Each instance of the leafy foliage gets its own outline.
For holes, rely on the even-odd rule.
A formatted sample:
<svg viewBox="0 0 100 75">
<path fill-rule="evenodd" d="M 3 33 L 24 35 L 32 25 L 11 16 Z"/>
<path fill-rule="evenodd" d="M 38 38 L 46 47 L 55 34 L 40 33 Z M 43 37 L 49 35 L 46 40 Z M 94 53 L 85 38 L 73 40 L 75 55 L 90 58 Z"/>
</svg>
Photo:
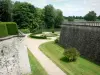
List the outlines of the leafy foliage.
<svg viewBox="0 0 100 75">
<path fill-rule="evenodd" d="M 59 39 L 58 37 L 55 41 L 55 43 L 59 43 Z"/>
<path fill-rule="evenodd" d="M 55 16 L 56 14 L 55 19 L 55 28 L 59 28 L 62 23 L 64 19 L 63 14 L 61 10 L 57 9 L 56 11 L 55 9 Z"/>
<path fill-rule="evenodd" d="M 52 28 L 50 27 L 54 26 L 54 24 L 55 20 L 54 22 L 55 16 L 54 7 L 52 5 L 48 5 L 46 6 L 45 6 L 44 10 L 45 14 L 44 12 L 45 16 L 45 21 L 47 28 Z"/>
<path fill-rule="evenodd" d="M 11 0 L 0 0 L 0 21 L 5 22 L 12 21 L 12 4 Z"/>
<path fill-rule="evenodd" d="M 71 16 L 69 16 L 68 19 L 68 21 L 74 21 L 74 18 Z"/>
<path fill-rule="evenodd" d="M 35 17 L 34 14 L 36 10 L 34 6 L 28 3 L 24 2 L 15 2 L 14 6 L 13 7 L 13 20 L 18 24 L 19 28 L 26 28 L 33 23 Z"/>
<path fill-rule="evenodd" d="M 72 61 L 76 60 L 79 55 L 80 55 L 76 48 L 67 48 L 66 50 L 65 48 L 64 54 L 66 58 L 70 61 Z"/>
<path fill-rule="evenodd" d="M 87 21 L 96 21 L 96 13 L 94 11 L 90 11 L 89 13 L 84 16 L 84 19 Z"/>
</svg>

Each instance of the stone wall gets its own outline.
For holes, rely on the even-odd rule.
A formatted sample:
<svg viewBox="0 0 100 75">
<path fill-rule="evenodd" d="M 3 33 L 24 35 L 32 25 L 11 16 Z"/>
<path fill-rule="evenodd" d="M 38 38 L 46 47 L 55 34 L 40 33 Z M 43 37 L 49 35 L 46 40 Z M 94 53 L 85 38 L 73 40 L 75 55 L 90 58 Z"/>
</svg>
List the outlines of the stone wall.
<svg viewBox="0 0 100 75">
<path fill-rule="evenodd" d="M 60 44 L 65 47 L 74 47 L 78 49 L 82 56 L 83 55 L 85 57 L 91 59 L 89 60 L 94 60 L 98 62 L 100 62 L 100 27 L 98 26 L 87 26 L 83 25 L 85 26 L 73 25 L 66 25 L 62 26 L 62 28 L 60 36 Z"/>
<path fill-rule="evenodd" d="M 27 49 L 24 45 L 23 43 L 23 39 L 25 38 L 19 37 L 12 37 L 14 38 L 5 39 L 1 41 L 0 42 L 0 75 L 20 75 L 27 74 L 31 72 L 28 58 Z"/>
</svg>

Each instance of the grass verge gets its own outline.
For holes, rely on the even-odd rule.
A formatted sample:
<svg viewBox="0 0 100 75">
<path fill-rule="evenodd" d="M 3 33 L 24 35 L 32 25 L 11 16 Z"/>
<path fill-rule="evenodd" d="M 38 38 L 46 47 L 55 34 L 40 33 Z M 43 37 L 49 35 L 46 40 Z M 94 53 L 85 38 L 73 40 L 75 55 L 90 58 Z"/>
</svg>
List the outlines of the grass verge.
<svg viewBox="0 0 100 75">
<path fill-rule="evenodd" d="M 79 57 L 77 61 L 73 62 L 69 62 L 65 60 L 67 59 L 65 59 L 63 54 L 64 48 L 61 47 L 53 42 L 48 42 L 46 43 L 45 43 L 41 45 L 39 46 L 41 47 L 39 47 L 41 51 L 45 54 L 54 62 L 68 75 L 100 75 L 100 66 L 93 63 L 81 57 Z"/>
<path fill-rule="evenodd" d="M 30 64 L 32 73 L 31 75 L 49 75 L 47 73 L 40 64 L 33 55 L 28 49 L 28 51 L 29 60 Z"/>
</svg>

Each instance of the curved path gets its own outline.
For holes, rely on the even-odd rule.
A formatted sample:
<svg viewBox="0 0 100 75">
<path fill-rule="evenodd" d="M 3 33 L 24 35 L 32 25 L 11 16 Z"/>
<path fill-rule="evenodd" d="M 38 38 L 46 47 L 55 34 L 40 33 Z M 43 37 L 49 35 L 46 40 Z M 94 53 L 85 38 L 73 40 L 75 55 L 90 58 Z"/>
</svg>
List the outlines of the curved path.
<svg viewBox="0 0 100 75">
<path fill-rule="evenodd" d="M 40 51 L 38 47 L 40 46 L 38 45 L 42 45 L 40 44 L 44 43 L 48 41 L 53 41 L 51 40 L 42 40 L 36 39 L 32 39 L 26 36 L 25 41 L 24 41 L 27 46 L 29 49 L 40 63 L 45 70 L 47 71 L 48 75 L 67 75 L 56 65 L 45 55 Z M 54 39 L 53 38 L 53 40 L 54 40 Z"/>
</svg>

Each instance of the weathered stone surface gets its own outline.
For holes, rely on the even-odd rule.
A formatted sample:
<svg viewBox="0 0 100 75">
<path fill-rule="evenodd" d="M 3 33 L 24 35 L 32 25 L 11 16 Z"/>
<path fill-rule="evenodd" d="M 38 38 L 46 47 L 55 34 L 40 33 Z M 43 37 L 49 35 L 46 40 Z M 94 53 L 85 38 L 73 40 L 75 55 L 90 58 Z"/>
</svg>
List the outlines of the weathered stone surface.
<svg viewBox="0 0 100 75">
<path fill-rule="evenodd" d="M 23 38 L 19 37 L 15 37 L 13 38 L 1 41 L 0 42 L 0 75 L 19 75 L 26 74 L 31 72 L 28 58 L 27 49 L 28 48 L 25 48 L 24 44 L 22 42 Z M 27 60 L 25 63 L 23 60 L 20 59 L 25 59 L 26 58 Z M 23 53 L 24 51 L 25 57 L 24 55 L 25 58 L 23 58 Z M 23 64 L 19 64 L 22 62 L 24 62 Z M 24 66 L 24 67 L 21 66 L 25 65 Z M 26 70 L 24 69 L 27 68 Z M 28 64 L 28 68 L 27 66 Z M 26 71 L 23 71 L 24 70 Z"/>
<path fill-rule="evenodd" d="M 85 56 L 85 57 L 90 59 L 93 60 L 100 62 L 100 27 L 94 26 L 87 26 L 83 25 L 85 26 L 71 25 L 65 25 L 67 26 L 62 26 L 62 28 L 60 36 L 60 44 L 64 46 L 65 47 L 74 47 L 78 49 L 80 51 L 81 55 Z"/>
</svg>

